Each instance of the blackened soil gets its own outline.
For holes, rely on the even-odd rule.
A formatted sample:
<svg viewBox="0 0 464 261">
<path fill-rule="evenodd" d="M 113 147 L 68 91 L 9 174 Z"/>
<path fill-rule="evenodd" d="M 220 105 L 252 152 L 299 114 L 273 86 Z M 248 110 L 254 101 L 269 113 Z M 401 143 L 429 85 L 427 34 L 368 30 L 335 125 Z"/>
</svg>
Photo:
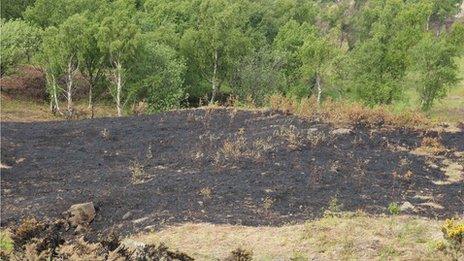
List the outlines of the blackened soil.
<svg viewBox="0 0 464 261">
<path fill-rule="evenodd" d="M 377 129 L 358 127 L 348 134 L 333 134 L 334 126 L 307 121 L 273 111 L 238 111 L 231 109 L 169 111 L 158 115 L 63 122 L 27 123 L 2 123 L 2 163 L 12 167 L 1 171 L 2 226 L 17 224 L 21 218 L 31 216 L 54 220 L 73 204 L 91 201 L 97 206 L 97 216 L 91 227 L 99 232 L 113 228 L 124 233 L 186 221 L 240 224 L 245 225 L 277 225 L 302 221 L 321 216 L 331 200 L 337 198 L 342 210 L 352 211 L 361 210 L 372 214 L 387 213 L 386 207 L 392 202 L 409 202 L 416 206 L 412 214 L 444 218 L 464 213 L 464 187 L 462 181 L 437 186 L 437 182 L 446 181 L 447 177 L 441 169 L 444 158 L 463 164 L 462 158 L 455 152 L 464 150 L 464 132 L 440 134 L 439 138 L 449 150 L 436 157 L 420 156 L 410 153 L 428 133 L 403 129 Z"/>
</svg>

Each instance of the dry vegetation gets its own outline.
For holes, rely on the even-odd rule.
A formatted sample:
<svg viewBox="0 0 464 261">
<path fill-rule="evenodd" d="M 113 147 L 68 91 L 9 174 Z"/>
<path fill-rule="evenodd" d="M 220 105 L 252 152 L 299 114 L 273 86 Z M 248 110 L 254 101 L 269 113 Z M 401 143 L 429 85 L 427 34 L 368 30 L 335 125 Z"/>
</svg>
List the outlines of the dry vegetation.
<svg viewBox="0 0 464 261">
<path fill-rule="evenodd" d="M 22 122 L 50 121 L 55 120 L 66 120 L 65 116 L 54 115 L 50 112 L 49 105 L 44 102 L 29 100 L 12 99 L 7 97 L 2 97 L 0 102 L 1 106 L 1 121 L 5 122 L 9 121 Z M 100 104 L 95 107 L 94 117 L 110 117 L 115 116 L 114 107 L 104 104 Z M 78 102 L 75 106 L 76 113 L 73 119 L 81 119 L 90 118 L 91 112 L 86 103 Z"/>
<path fill-rule="evenodd" d="M 130 173 L 131 171 L 132 182 L 136 184 L 141 183 L 142 183 L 147 179 L 149 178 L 149 175 L 145 172 L 144 167 L 139 161 L 132 161 L 129 167 Z"/>
<path fill-rule="evenodd" d="M 163 244 L 154 245 L 146 244 L 124 244 L 120 241 L 120 237 L 113 233 L 102 236 L 93 242 L 86 240 L 84 236 L 74 235 L 68 233 L 69 225 L 66 220 L 57 220 L 53 222 L 42 222 L 32 218 L 24 220 L 21 224 L 9 231 L 2 231 L 2 244 L 0 250 L 0 260 L 26 260 L 30 261 L 49 260 L 71 260 L 75 261 L 82 260 L 167 260 L 192 261 L 193 259 L 186 254 L 176 251 L 171 251 Z M 9 241 L 4 245 L 3 240 Z"/>
<path fill-rule="evenodd" d="M 171 248 L 186 252 L 199 260 L 224 259 L 231 248 L 243 248 L 253 253 L 254 260 L 300 260 L 317 259 L 332 260 L 336 259 L 353 260 L 399 259 L 404 260 L 451 260 L 464 257 L 457 250 L 453 250 L 441 231 L 442 222 L 428 219 L 422 219 L 405 216 L 392 216 L 374 217 L 359 213 L 343 213 L 336 215 L 328 215 L 321 219 L 297 225 L 288 225 L 280 227 L 250 227 L 226 225 L 200 224 L 186 224 L 169 228 L 161 231 L 136 236 L 132 239 L 148 243 L 157 243 L 164 242 Z M 451 234 L 455 239 L 458 229 L 462 232 L 457 224 L 462 221 L 454 221 Z"/>
<path fill-rule="evenodd" d="M 341 124 L 362 125 L 373 127 L 384 126 L 384 125 L 396 127 L 409 127 L 413 128 L 430 126 L 431 122 L 418 110 L 404 110 L 399 114 L 395 114 L 386 106 L 377 106 L 373 108 L 366 107 L 359 103 L 344 101 L 335 101 L 329 100 L 325 101 L 319 106 L 314 99 L 310 98 L 298 100 L 284 97 L 280 95 L 274 95 L 269 98 L 269 104 L 271 108 L 283 111 L 286 113 L 292 114 L 307 118 L 320 120 L 326 122 Z"/>
<path fill-rule="evenodd" d="M 421 142 L 421 146 L 414 150 L 413 153 L 415 153 L 421 155 L 438 155 L 443 153 L 447 150 L 446 149 L 438 138 L 426 137 L 424 137 Z"/>
<path fill-rule="evenodd" d="M 240 129 L 238 133 L 234 134 L 232 138 L 225 140 L 222 145 L 217 152 L 215 157 L 215 161 L 216 165 L 221 166 L 229 165 L 244 159 L 248 159 L 257 162 L 262 161 L 263 156 L 274 149 L 274 147 L 269 137 L 266 139 L 263 138 L 252 141 L 247 141 L 244 135 L 244 129 Z"/>
<path fill-rule="evenodd" d="M 450 219 L 443 222 L 429 219 L 404 216 L 371 216 L 361 212 L 340 212 L 330 203 L 328 213 L 323 218 L 301 224 L 272 227 L 253 227 L 199 223 L 188 223 L 153 232 L 140 234 L 120 240 L 118 236 L 112 233 L 104 236 L 94 243 L 90 243 L 83 238 L 66 234 L 66 221 L 60 220 L 50 223 L 40 222 L 34 219 L 26 219 L 17 227 L 1 233 L 0 258 L 8 260 L 43 260 L 48 259 L 53 255 L 54 259 L 75 260 L 229 260 L 302 260 L 315 259 L 332 260 L 336 259 L 353 260 L 460 260 L 464 257 L 464 219 Z"/>
</svg>

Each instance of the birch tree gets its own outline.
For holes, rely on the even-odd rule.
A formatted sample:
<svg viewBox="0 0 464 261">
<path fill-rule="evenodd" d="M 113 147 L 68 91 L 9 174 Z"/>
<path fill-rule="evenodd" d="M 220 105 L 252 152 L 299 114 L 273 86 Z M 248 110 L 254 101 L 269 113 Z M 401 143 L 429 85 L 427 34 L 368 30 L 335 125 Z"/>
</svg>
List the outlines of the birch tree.
<svg viewBox="0 0 464 261">
<path fill-rule="evenodd" d="M 211 0 L 202 2 L 199 7 L 196 26 L 187 30 L 184 34 L 181 40 L 181 49 L 183 53 L 187 58 L 190 65 L 190 73 L 196 73 L 200 75 L 202 79 L 210 84 L 211 88 L 211 96 L 210 103 L 214 102 L 222 84 L 226 79 L 234 65 L 240 58 L 250 50 L 251 43 L 251 39 L 245 34 L 244 29 L 246 13 L 239 2 L 233 3 L 226 1 L 217 1 Z"/>
<path fill-rule="evenodd" d="M 74 113 L 73 102 L 74 80 L 75 75 L 78 71 L 79 65 L 79 61 L 78 56 L 82 41 L 83 32 L 83 28 L 82 26 L 85 22 L 85 18 L 78 14 L 70 17 L 65 22 L 60 25 L 58 37 L 59 39 L 60 49 L 59 49 L 62 54 L 62 60 L 64 68 L 64 73 L 66 80 L 66 91 L 65 89 L 67 104 L 67 112 L 68 116 L 72 116 Z"/>
<path fill-rule="evenodd" d="M 464 48 L 464 26 L 458 25 L 453 27 L 453 33 L 448 36 L 442 36 L 438 38 L 431 33 L 425 33 L 423 37 L 412 50 L 411 59 L 413 62 L 412 70 L 419 75 L 415 82 L 419 93 L 421 109 L 425 111 L 430 110 L 436 101 L 446 96 L 448 89 L 458 83 L 459 79 L 457 73 L 458 68 L 455 59 Z"/>
<path fill-rule="evenodd" d="M 320 104 L 323 90 L 328 86 L 331 79 L 335 75 L 334 70 L 339 49 L 335 45 L 328 36 L 321 36 L 315 33 L 311 33 L 306 38 L 303 45 L 301 47 L 299 52 L 302 65 L 300 69 L 304 78 L 308 79 L 314 79 L 314 83 L 316 90 L 317 103 Z"/>
<path fill-rule="evenodd" d="M 183 83 L 183 77 L 186 66 L 184 61 L 175 50 L 168 46 L 156 42 L 151 35 L 143 35 L 144 39 L 144 43 L 137 55 L 137 65 L 132 69 L 127 81 L 130 85 L 129 96 L 134 102 L 142 100 L 148 104 L 147 112 L 151 112 L 168 110 L 180 107 L 181 102 L 186 96 L 185 89 Z"/>
<path fill-rule="evenodd" d="M 107 53 L 110 67 L 111 79 L 115 90 L 110 90 L 116 102 L 117 115 L 122 117 L 122 111 L 125 103 L 128 99 L 124 99 L 125 73 L 129 71 L 139 44 L 140 30 L 136 24 L 135 17 L 136 9 L 135 1 L 127 0 L 119 0 L 112 3 L 110 14 L 103 19 L 99 32 L 99 38 L 98 43 L 99 47 Z"/>
<path fill-rule="evenodd" d="M 98 45 L 98 36 L 99 24 L 86 18 L 85 18 L 82 21 L 81 27 L 83 31 L 82 39 L 79 50 L 80 70 L 82 74 L 87 80 L 89 85 L 88 98 L 88 107 L 91 111 L 91 119 L 94 115 L 94 95 L 95 90 L 103 78 L 104 74 L 105 64 L 107 56 L 104 52 Z"/>
<path fill-rule="evenodd" d="M 61 53 L 55 50 L 59 50 L 60 46 L 59 38 L 57 36 L 59 32 L 58 28 L 54 27 L 49 27 L 44 31 L 43 36 L 43 41 L 41 47 L 40 52 L 37 56 L 39 62 L 44 69 L 46 77 L 47 85 L 47 90 L 49 94 L 50 104 L 50 109 L 53 114 L 62 114 L 59 104 L 59 96 L 62 92 L 62 88 L 58 84 L 58 78 L 62 75 L 63 71 L 63 62 L 62 58 Z"/>
<path fill-rule="evenodd" d="M 288 87 L 287 94 L 290 89 L 301 84 L 302 76 L 302 70 L 300 69 L 302 66 L 302 61 L 300 53 L 301 48 L 305 42 L 305 39 L 308 34 L 314 33 L 315 27 L 314 27 L 307 23 L 300 23 L 294 20 L 290 20 L 280 27 L 277 35 L 273 43 L 273 48 L 274 54 L 282 59 L 284 64 L 284 71 L 286 75 L 286 83 Z M 305 96 L 309 95 L 307 85 L 304 91 Z"/>
</svg>

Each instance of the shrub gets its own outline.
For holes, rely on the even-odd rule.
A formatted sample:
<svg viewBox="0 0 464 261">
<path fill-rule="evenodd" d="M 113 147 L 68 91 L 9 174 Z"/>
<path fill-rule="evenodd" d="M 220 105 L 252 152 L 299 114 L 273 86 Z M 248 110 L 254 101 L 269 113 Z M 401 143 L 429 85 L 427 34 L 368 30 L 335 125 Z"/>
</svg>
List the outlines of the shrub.
<svg viewBox="0 0 464 261">
<path fill-rule="evenodd" d="M 29 219 L 24 219 L 18 227 L 14 229 L 11 238 L 13 242 L 15 247 L 22 246 L 31 241 L 32 238 L 38 237 L 38 235 L 44 231 L 46 227 L 43 223 L 38 221 L 34 218 L 27 218 Z"/>
<path fill-rule="evenodd" d="M 303 144 L 302 143 L 303 138 L 296 127 L 293 125 L 288 126 L 290 127 L 282 127 L 274 133 L 276 135 L 282 138 L 287 141 L 287 144 L 290 149 L 295 150 L 299 149 Z"/>
<path fill-rule="evenodd" d="M 218 150 L 215 157 L 215 164 L 226 163 L 233 163 L 238 162 L 244 159 L 248 160 L 252 160 L 257 162 L 262 161 L 263 154 L 273 150 L 274 148 L 270 140 L 270 138 L 266 139 L 258 139 L 252 143 L 247 140 L 244 136 L 244 130 L 242 129 L 234 136 L 236 137 L 226 139 L 222 145 Z"/>
<path fill-rule="evenodd" d="M 253 253 L 251 251 L 240 248 L 236 248 L 238 249 L 233 250 L 228 257 L 225 258 L 225 261 L 251 261 Z"/>
<path fill-rule="evenodd" d="M 203 187 L 205 188 L 200 189 L 199 194 L 200 195 L 205 198 L 206 198 L 210 199 L 212 196 L 212 189 L 208 187 Z"/>
<path fill-rule="evenodd" d="M 271 208 L 274 203 L 274 199 L 270 198 L 272 197 L 266 196 L 263 200 L 263 206 L 265 210 L 267 210 L 271 209 Z"/>
<path fill-rule="evenodd" d="M 401 211 L 401 209 L 399 205 L 395 202 L 393 202 L 388 205 L 388 210 L 391 215 L 399 215 Z"/>
<path fill-rule="evenodd" d="M 328 203 L 327 209 L 324 212 L 324 216 L 328 217 L 329 216 L 340 216 L 342 213 L 343 204 L 339 202 L 338 198 L 335 196 L 333 197 L 332 197 Z"/>
<path fill-rule="evenodd" d="M 441 241 L 437 246 L 437 249 L 445 252 L 453 258 L 453 260 L 463 260 L 464 256 L 464 222 L 460 222 L 454 219 L 447 219 L 442 226 L 441 231 L 442 229 L 443 236 L 446 242 Z"/>
<path fill-rule="evenodd" d="M 463 251 L 464 249 L 464 222 L 460 223 L 453 219 L 447 219 L 443 225 L 442 227 L 442 231 L 444 235 L 445 239 L 453 245 L 462 248 Z"/>
<path fill-rule="evenodd" d="M 0 47 L 2 59 L 2 62 L 0 66 L 0 73 L 2 76 L 6 73 L 10 73 L 17 65 L 27 60 L 29 60 L 39 47 L 41 39 L 40 34 L 40 29 L 27 22 L 20 20 L 14 20 L 6 21 L 1 18 L 2 43 Z"/>
<path fill-rule="evenodd" d="M 436 150 L 441 151 L 445 148 L 444 147 L 438 139 L 434 138 L 425 137 L 422 141 L 421 145 L 425 147 L 427 147 L 432 148 Z"/>
<path fill-rule="evenodd" d="M 327 140 L 328 138 L 326 134 L 324 132 L 320 131 L 308 131 L 307 138 L 309 142 L 312 146 L 317 146 L 321 144 Z"/>
<path fill-rule="evenodd" d="M 421 146 L 415 150 L 420 153 L 436 155 L 446 151 L 446 149 L 443 145 L 437 138 L 425 137 L 424 137 L 421 142 Z"/>
<path fill-rule="evenodd" d="M 136 161 L 132 161 L 130 167 L 129 165 L 130 172 L 131 170 L 132 181 L 135 183 L 142 183 L 147 177 L 147 175 L 144 169 L 144 167 L 140 162 Z"/>
<path fill-rule="evenodd" d="M 106 128 L 104 128 L 104 129 L 100 131 L 100 133 L 102 137 L 103 138 L 107 140 L 111 138 L 111 135 L 108 129 Z"/>
<path fill-rule="evenodd" d="M 0 260 L 3 260 L 1 255 L 10 252 L 13 248 L 13 242 L 11 238 L 11 237 L 7 231 L 0 231 Z"/>
<path fill-rule="evenodd" d="M 330 99 L 326 100 L 319 106 L 313 98 L 307 98 L 299 100 L 278 95 L 273 95 L 269 97 L 269 106 L 273 109 L 279 110 L 287 114 L 293 114 L 302 117 L 334 123 L 358 125 L 371 126 L 382 126 L 407 127 L 414 128 L 422 126 L 426 126 L 430 124 L 423 114 L 414 110 L 405 110 L 398 114 L 394 114 L 389 106 L 376 106 L 371 108 L 356 102 L 344 101 L 334 101 Z"/>
</svg>

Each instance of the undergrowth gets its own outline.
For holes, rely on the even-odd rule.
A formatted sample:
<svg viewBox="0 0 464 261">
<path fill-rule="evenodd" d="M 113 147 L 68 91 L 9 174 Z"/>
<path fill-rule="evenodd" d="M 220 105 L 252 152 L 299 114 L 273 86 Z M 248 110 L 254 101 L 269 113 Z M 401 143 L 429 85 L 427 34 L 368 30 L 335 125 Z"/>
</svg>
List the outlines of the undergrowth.
<svg viewBox="0 0 464 261">
<path fill-rule="evenodd" d="M 406 127 L 413 128 L 430 126 L 431 122 L 419 110 L 404 110 L 399 114 L 394 114 L 392 109 L 387 106 L 383 106 L 367 107 L 357 102 L 325 100 L 322 104 L 318 105 L 315 99 L 311 98 L 304 98 L 299 100 L 278 95 L 274 95 L 269 97 L 269 105 L 271 109 L 279 110 L 289 114 L 293 114 L 298 116 L 327 122 L 336 123 L 368 126 L 372 127 L 381 126 Z"/>
</svg>

